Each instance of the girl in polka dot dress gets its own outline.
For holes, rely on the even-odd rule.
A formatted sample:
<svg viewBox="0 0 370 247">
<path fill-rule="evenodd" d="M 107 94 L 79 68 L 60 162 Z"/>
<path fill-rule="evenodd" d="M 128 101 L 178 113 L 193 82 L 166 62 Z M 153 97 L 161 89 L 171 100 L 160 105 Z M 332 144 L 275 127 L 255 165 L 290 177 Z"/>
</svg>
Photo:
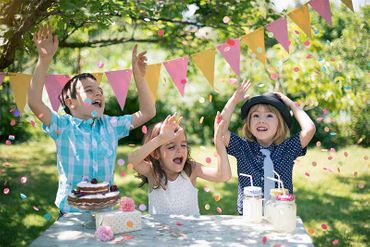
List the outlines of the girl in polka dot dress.
<svg viewBox="0 0 370 247">
<path fill-rule="evenodd" d="M 198 198 L 198 191 L 196 188 L 196 179 L 199 177 L 206 180 L 216 182 L 225 182 L 231 178 L 231 171 L 224 143 L 222 139 L 226 130 L 224 121 L 220 120 L 220 113 L 218 113 L 215 120 L 215 129 L 214 140 L 216 148 L 217 166 L 215 167 L 204 166 L 190 158 L 188 144 L 184 130 L 179 124 L 181 120 L 176 120 L 176 114 L 169 116 L 162 122 L 155 124 L 144 137 L 144 143 L 142 147 L 128 155 L 128 162 L 132 164 L 134 168 L 139 174 L 143 181 L 142 184 L 149 183 L 149 189 L 148 198 L 149 204 L 149 213 L 154 214 L 199 215 Z"/>
<path fill-rule="evenodd" d="M 289 193 L 293 193 L 292 173 L 293 169 L 294 161 L 298 156 L 304 156 L 307 150 L 307 146 L 314 135 L 316 128 L 311 118 L 290 99 L 282 93 L 274 92 L 253 97 L 246 101 L 241 109 L 241 117 L 244 122 L 243 127 L 243 133 L 246 137 L 240 137 L 234 133 L 226 131 L 224 141 L 228 154 L 233 156 L 237 159 L 238 189 L 237 209 L 239 214 L 242 215 L 243 209 L 243 188 L 251 185 L 248 177 L 240 176 L 240 173 L 249 174 L 253 177 L 254 186 L 261 187 L 264 191 L 265 183 L 271 181 L 264 178 L 264 173 L 273 174 L 272 169 L 278 173 Z M 251 86 L 250 81 L 243 81 L 226 104 L 221 114 L 227 128 L 236 105 L 249 96 L 245 95 Z M 292 111 L 294 116 L 300 125 L 301 131 L 289 137 L 292 118 L 290 111 Z M 270 168 L 264 161 L 267 155 L 271 157 L 270 164 Z M 277 186 L 277 183 L 272 183 L 272 187 Z"/>
</svg>

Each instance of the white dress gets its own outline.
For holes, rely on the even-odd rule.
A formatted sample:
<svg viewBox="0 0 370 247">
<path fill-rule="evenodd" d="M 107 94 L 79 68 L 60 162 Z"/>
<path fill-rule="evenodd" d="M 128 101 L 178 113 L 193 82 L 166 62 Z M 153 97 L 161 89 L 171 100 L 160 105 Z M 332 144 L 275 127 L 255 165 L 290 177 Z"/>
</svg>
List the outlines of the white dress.
<svg viewBox="0 0 370 247">
<path fill-rule="evenodd" d="M 198 189 L 193 186 L 190 179 L 183 170 L 176 180 L 172 181 L 168 180 L 166 191 L 161 187 L 157 189 L 153 189 L 148 193 L 149 209 L 149 214 L 164 214 L 187 215 L 199 215 L 198 198 Z"/>
</svg>

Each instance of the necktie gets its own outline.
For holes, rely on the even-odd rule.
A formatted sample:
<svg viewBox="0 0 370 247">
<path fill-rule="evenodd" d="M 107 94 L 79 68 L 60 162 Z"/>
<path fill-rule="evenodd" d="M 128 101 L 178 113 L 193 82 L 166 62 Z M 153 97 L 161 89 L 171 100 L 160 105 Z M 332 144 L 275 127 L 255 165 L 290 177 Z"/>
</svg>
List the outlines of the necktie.
<svg viewBox="0 0 370 247">
<path fill-rule="evenodd" d="M 260 151 L 264 154 L 265 158 L 264 159 L 264 199 L 267 200 L 270 198 L 270 190 L 274 188 L 275 186 L 275 182 L 267 178 L 268 177 L 274 177 L 273 168 L 274 170 L 272 159 L 271 161 L 270 152 L 268 149 L 261 149 Z"/>
</svg>

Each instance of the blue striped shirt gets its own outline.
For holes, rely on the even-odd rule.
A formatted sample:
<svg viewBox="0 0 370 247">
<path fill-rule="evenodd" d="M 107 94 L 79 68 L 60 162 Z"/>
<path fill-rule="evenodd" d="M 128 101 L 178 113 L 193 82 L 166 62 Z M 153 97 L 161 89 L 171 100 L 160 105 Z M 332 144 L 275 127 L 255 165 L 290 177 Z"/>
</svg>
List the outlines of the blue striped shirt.
<svg viewBox="0 0 370 247">
<path fill-rule="evenodd" d="M 85 178 L 91 179 L 95 178 L 99 181 L 106 181 L 113 184 L 115 162 L 118 140 L 128 135 L 130 130 L 130 126 L 132 121 L 131 115 L 126 115 L 118 117 L 112 117 L 104 115 L 94 121 L 91 119 L 85 120 L 79 119 L 70 115 L 59 115 L 52 110 L 52 118 L 49 126 L 42 125 L 45 132 L 53 138 L 56 144 L 57 160 L 57 167 L 59 175 L 59 185 L 55 203 L 62 212 L 78 212 L 78 209 L 70 206 L 67 201 L 67 197 L 71 190 L 80 182 Z"/>
</svg>

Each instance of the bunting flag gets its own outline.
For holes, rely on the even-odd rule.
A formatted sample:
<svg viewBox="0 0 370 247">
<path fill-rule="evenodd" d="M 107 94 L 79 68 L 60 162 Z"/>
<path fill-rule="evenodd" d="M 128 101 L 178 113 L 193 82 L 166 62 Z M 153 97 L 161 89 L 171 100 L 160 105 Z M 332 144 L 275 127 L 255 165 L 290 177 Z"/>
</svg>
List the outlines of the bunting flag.
<svg viewBox="0 0 370 247">
<path fill-rule="evenodd" d="M 10 76 L 9 79 L 10 79 L 10 83 L 14 97 L 18 110 L 22 113 L 23 113 L 26 102 L 27 95 L 32 75 L 18 73 L 14 73 L 16 74 Z"/>
<path fill-rule="evenodd" d="M 354 10 L 352 0 L 341 0 L 344 4 L 354 12 Z"/>
<path fill-rule="evenodd" d="M 273 33 L 277 41 L 283 46 L 285 50 L 289 53 L 289 44 L 287 26 L 287 19 L 286 17 L 282 17 L 268 24 L 266 27 L 269 31 Z"/>
<path fill-rule="evenodd" d="M 314 10 L 321 16 L 325 19 L 330 26 L 332 25 L 331 13 L 329 0 L 313 0 L 309 1 L 309 3 Z"/>
<path fill-rule="evenodd" d="M 258 28 L 258 29 L 252 32 L 245 35 L 240 39 L 247 44 L 247 45 L 261 62 L 264 64 L 266 63 L 265 53 L 264 34 L 264 28 Z"/>
<path fill-rule="evenodd" d="M 310 18 L 307 3 L 299 8 L 296 9 L 289 13 L 288 15 L 303 31 L 310 39 L 311 37 L 311 35 Z"/>
<path fill-rule="evenodd" d="M 194 62 L 201 71 L 208 81 L 210 85 L 214 88 L 214 74 L 215 56 L 216 52 L 214 48 L 211 48 L 204 51 L 195 54 L 191 56 Z"/>
<path fill-rule="evenodd" d="M 159 63 L 157 64 L 151 64 L 147 66 L 145 76 L 145 81 L 147 82 L 151 95 L 153 102 L 156 102 L 156 97 L 159 82 L 161 65 L 163 64 Z"/>
<path fill-rule="evenodd" d="M 91 73 L 96 79 L 98 84 L 100 85 L 100 84 L 102 80 L 103 73 L 96 72 L 98 73 Z"/>
<path fill-rule="evenodd" d="M 184 96 L 185 86 L 187 82 L 187 69 L 189 57 L 188 56 L 184 56 L 184 57 L 179 58 L 164 62 L 164 65 L 166 69 L 167 70 L 181 95 L 182 96 Z"/>
<path fill-rule="evenodd" d="M 131 69 L 127 69 L 125 70 L 111 71 L 105 72 L 105 73 L 110 84 L 115 94 L 122 111 L 124 108 L 125 102 L 127 95 L 128 90 L 131 79 L 132 74 L 132 70 Z"/>
<path fill-rule="evenodd" d="M 236 75 L 240 76 L 240 43 L 239 39 L 228 39 L 224 44 L 220 45 L 217 46 L 217 48 L 222 55 L 231 67 L 236 74 Z"/>
<path fill-rule="evenodd" d="M 59 96 L 64 86 L 68 81 L 70 77 L 66 75 L 48 74 L 45 79 L 45 87 L 48 94 L 51 105 L 53 110 L 57 112 L 58 112 L 58 110 L 60 105 Z"/>
<path fill-rule="evenodd" d="M 1 85 L 6 74 L 7 73 L 0 72 L 0 85 Z"/>
</svg>

